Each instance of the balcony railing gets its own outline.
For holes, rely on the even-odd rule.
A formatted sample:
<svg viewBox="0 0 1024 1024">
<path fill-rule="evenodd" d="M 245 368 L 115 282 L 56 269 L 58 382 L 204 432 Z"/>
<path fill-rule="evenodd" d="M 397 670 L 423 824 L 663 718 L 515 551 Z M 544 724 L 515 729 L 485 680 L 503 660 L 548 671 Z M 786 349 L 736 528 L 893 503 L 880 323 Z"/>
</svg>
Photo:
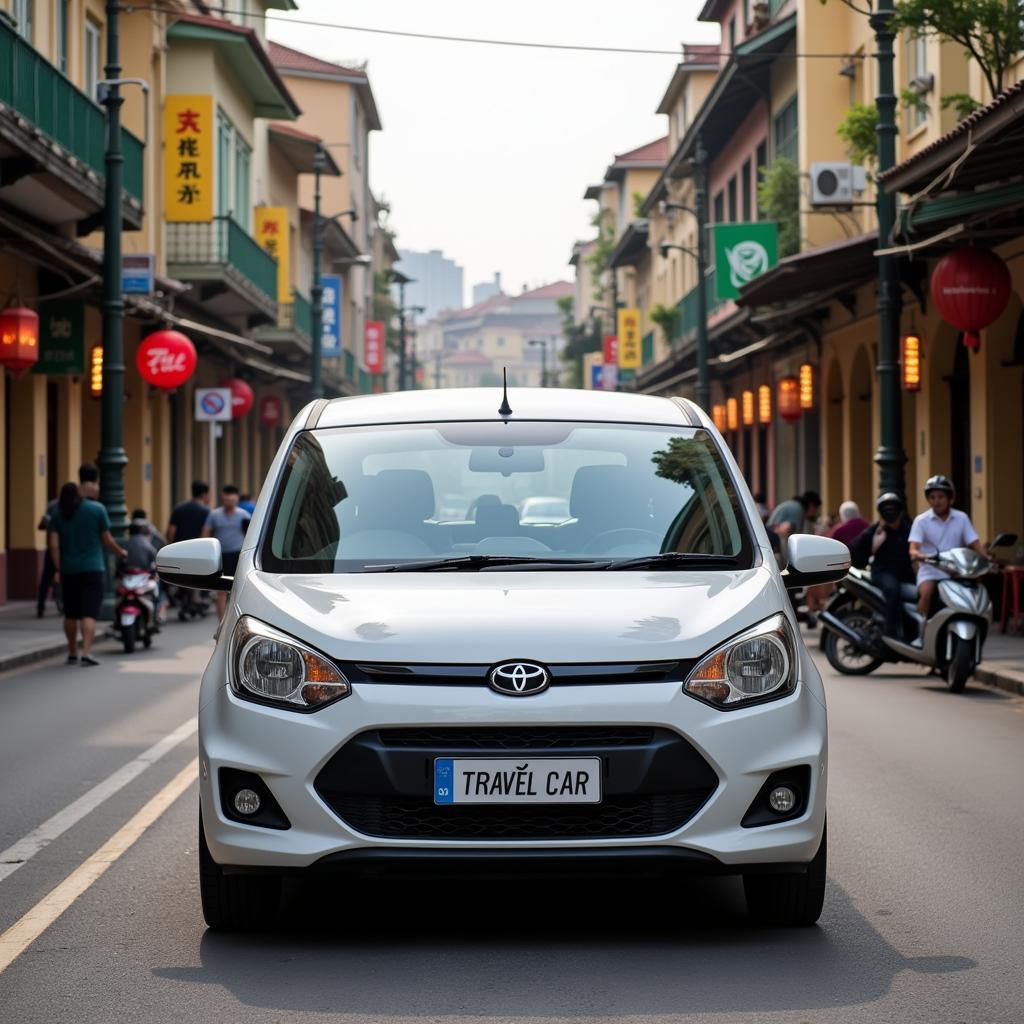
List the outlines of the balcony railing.
<svg viewBox="0 0 1024 1024">
<path fill-rule="evenodd" d="M 698 312 L 698 301 L 697 286 L 690 290 L 677 305 L 681 315 L 676 322 L 676 327 L 673 337 L 673 342 L 684 339 L 696 332 L 699 319 Z M 709 315 L 721 305 L 721 301 L 715 297 L 715 272 L 713 267 L 705 277 L 705 284 L 707 299 L 707 310 Z"/>
<path fill-rule="evenodd" d="M 167 228 L 167 263 L 178 268 L 191 265 L 207 267 L 218 265 L 232 269 L 243 277 L 272 302 L 276 302 L 277 290 L 277 261 L 271 256 L 233 219 L 225 216 L 215 218 L 209 222 L 168 223 Z"/>
<path fill-rule="evenodd" d="M 279 305 L 278 327 L 296 331 L 308 338 L 312 338 L 312 312 L 310 302 L 297 290 L 293 289 L 293 302 Z"/>
<path fill-rule="evenodd" d="M 55 67 L 18 34 L 9 22 L 0 18 L 0 99 L 101 177 L 105 175 L 104 157 L 106 132 L 106 113 L 85 93 L 77 88 Z M 126 129 L 122 129 L 122 148 L 124 156 L 123 187 L 128 194 L 141 202 L 143 198 L 144 163 L 144 143 Z"/>
</svg>

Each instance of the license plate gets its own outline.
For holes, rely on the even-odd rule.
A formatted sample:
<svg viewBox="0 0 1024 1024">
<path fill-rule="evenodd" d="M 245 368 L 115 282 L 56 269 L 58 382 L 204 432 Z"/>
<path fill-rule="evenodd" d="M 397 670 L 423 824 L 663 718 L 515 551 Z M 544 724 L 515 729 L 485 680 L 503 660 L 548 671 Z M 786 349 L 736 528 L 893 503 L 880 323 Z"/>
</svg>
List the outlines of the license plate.
<svg viewBox="0 0 1024 1024">
<path fill-rule="evenodd" d="M 436 758 L 434 762 L 434 802 L 439 805 L 454 804 L 595 804 L 601 801 L 601 758 L 523 758 Z"/>
<path fill-rule="evenodd" d="M 122 613 L 120 617 L 121 624 L 124 626 L 128 626 L 134 623 L 137 616 L 133 613 Z"/>
</svg>

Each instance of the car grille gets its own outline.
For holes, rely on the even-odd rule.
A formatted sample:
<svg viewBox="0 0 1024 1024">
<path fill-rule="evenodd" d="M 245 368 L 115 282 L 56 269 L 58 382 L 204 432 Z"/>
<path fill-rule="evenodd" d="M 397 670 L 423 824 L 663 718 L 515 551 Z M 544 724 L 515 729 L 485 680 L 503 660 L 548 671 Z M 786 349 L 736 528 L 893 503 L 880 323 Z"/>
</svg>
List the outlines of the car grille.
<svg viewBox="0 0 1024 1024">
<path fill-rule="evenodd" d="M 402 839 L 492 840 L 607 839 L 662 835 L 679 829 L 696 814 L 718 786 L 718 775 L 685 738 L 668 728 L 626 726 L 423 727 L 377 729 L 353 736 L 326 764 L 315 779 L 315 789 L 335 814 L 355 831 L 375 837 Z M 503 755 L 541 751 L 547 756 L 600 757 L 603 765 L 603 796 L 601 804 L 467 805 L 436 806 L 433 801 L 433 757 Z"/>
<path fill-rule="evenodd" d="M 409 839 L 518 839 L 570 839 L 653 836 L 674 831 L 691 818 L 707 798 L 706 790 L 683 793 L 606 798 L 600 805 L 492 806 L 473 805 L 437 807 L 429 801 L 387 797 L 346 797 L 341 816 L 359 832 L 372 836 Z"/>
</svg>

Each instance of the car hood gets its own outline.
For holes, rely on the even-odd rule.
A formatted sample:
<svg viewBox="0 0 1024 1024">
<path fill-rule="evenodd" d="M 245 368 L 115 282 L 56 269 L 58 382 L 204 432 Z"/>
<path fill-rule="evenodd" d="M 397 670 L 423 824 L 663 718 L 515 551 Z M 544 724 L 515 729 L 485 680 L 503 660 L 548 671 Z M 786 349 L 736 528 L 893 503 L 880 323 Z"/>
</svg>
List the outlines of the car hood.
<svg viewBox="0 0 1024 1024">
<path fill-rule="evenodd" d="M 338 659 L 418 663 L 490 663 L 519 658 L 559 664 L 696 658 L 721 641 L 784 608 L 785 593 L 768 569 L 763 567 L 738 571 L 664 572 L 524 572 L 285 575 L 252 571 L 238 595 L 240 611 L 282 629 Z"/>
</svg>

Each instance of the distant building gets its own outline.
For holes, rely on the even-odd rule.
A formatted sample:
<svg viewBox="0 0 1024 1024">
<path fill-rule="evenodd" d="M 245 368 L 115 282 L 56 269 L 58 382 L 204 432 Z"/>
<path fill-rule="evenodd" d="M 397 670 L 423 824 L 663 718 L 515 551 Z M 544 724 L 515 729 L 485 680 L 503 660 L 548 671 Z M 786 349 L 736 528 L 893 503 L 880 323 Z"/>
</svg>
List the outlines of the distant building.
<svg viewBox="0 0 1024 1024">
<path fill-rule="evenodd" d="M 501 272 L 496 272 L 493 281 L 475 284 L 472 289 L 472 302 L 474 306 L 478 305 L 493 297 L 502 293 Z"/>
<path fill-rule="evenodd" d="M 440 249 L 427 252 L 399 249 L 399 260 L 395 269 L 413 280 L 405 286 L 405 302 L 407 307 L 422 306 L 426 311 L 416 316 L 417 321 L 422 322 L 432 319 L 445 310 L 457 311 L 463 309 L 464 270 L 455 261 L 444 256 Z M 398 297 L 396 288 L 395 297 L 397 302 Z"/>
</svg>

